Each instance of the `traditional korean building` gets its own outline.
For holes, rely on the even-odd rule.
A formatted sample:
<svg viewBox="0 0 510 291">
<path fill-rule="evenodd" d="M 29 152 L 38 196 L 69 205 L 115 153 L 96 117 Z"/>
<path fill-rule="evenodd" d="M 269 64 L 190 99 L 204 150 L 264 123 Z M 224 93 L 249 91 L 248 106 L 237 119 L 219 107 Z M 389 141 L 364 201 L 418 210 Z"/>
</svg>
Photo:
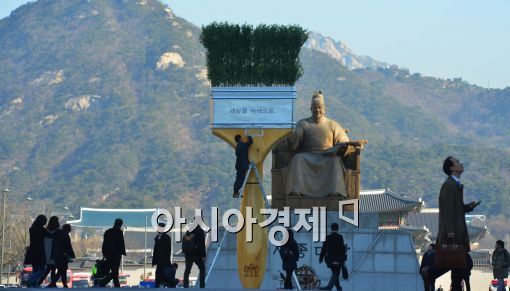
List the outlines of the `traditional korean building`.
<svg viewBox="0 0 510 291">
<path fill-rule="evenodd" d="M 126 231 L 133 232 L 145 232 L 145 225 L 151 232 L 152 228 L 151 223 L 151 218 L 153 214 L 157 209 L 156 208 L 142 209 L 114 209 L 92 208 L 80 207 L 80 218 L 76 220 L 66 222 L 77 228 L 84 229 L 86 228 L 99 230 L 103 231 L 113 226 L 115 219 L 120 218 L 123 220 L 123 226 Z"/>
<path fill-rule="evenodd" d="M 379 229 L 384 230 L 395 230 L 402 229 L 410 232 L 417 248 L 424 250 L 432 242 L 437 239 L 439 208 L 424 208 L 424 203 L 421 198 L 415 198 L 402 195 L 394 192 L 389 189 L 377 189 L 375 190 L 362 190 L 360 193 L 360 212 L 374 212 L 379 214 Z M 484 215 L 466 215 L 466 221 L 472 249 L 477 249 L 479 240 L 482 239 L 487 231 Z"/>
<path fill-rule="evenodd" d="M 90 235 L 102 235 L 104 231 L 112 227 L 115 219 L 120 218 L 123 220 L 123 227 L 126 246 L 130 248 L 132 253 L 143 253 L 144 248 L 152 249 L 156 232 L 152 226 L 151 219 L 154 212 L 158 210 L 157 208 L 139 209 L 112 209 L 90 208 L 81 207 L 80 212 L 80 218 L 76 220 L 67 221 L 74 229 L 73 234 L 86 238 Z M 172 237 L 175 242 L 175 236 L 180 235 L 176 229 L 172 229 L 169 233 Z M 177 248 L 180 249 L 180 244 L 177 244 L 173 249 Z"/>
<path fill-rule="evenodd" d="M 424 204 L 421 198 L 414 198 L 401 195 L 394 192 L 387 188 L 386 189 L 364 190 L 360 190 L 360 211 L 365 212 L 378 213 L 379 217 L 379 224 L 382 226 L 398 226 L 403 225 L 409 212 L 419 212 Z"/>
<path fill-rule="evenodd" d="M 418 213 L 422 208 L 424 204 L 421 198 L 414 198 L 398 194 L 387 188 L 386 189 L 364 190 L 360 191 L 360 212 L 378 213 L 379 219 L 379 230 L 404 230 L 409 231 L 417 248 L 421 248 L 429 243 L 428 235 L 430 231 L 424 226 L 419 224 L 411 226 L 405 223 L 407 216 L 411 213 Z"/>
</svg>

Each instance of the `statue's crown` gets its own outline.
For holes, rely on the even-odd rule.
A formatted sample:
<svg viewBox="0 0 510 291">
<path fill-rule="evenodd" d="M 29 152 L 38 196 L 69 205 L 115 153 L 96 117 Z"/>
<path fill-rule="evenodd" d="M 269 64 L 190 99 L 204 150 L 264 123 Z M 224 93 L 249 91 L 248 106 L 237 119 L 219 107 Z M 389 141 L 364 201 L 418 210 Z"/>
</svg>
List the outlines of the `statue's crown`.
<svg viewBox="0 0 510 291">
<path fill-rule="evenodd" d="M 314 92 L 313 96 L 312 97 L 312 105 L 315 101 L 316 102 L 323 104 L 325 103 L 324 101 L 324 97 L 322 91 L 319 90 L 319 91 Z"/>
</svg>

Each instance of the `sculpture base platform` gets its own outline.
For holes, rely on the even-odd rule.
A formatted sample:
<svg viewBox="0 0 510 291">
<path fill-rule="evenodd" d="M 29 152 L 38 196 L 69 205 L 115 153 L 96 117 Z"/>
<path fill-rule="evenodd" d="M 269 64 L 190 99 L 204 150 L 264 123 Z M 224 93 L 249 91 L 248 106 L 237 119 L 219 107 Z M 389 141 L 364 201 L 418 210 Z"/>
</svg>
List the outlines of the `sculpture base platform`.
<svg viewBox="0 0 510 291">
<path fill-rule="evenodd" d="M 396 291 L 423 290 L 423 285 L 421 277 L 418 272 L 419 265 L 414 246 L 410 235 L 407 231 L 399 230 L 382 231 L 378 230 L 378 214 L 361 213 L 359 228 L 338 219 L 338 212 L 327 212 L 328 234 L 330 223 L 337 222 L 340 226 L 340 231 L 348 248 L 348 257 L 346 264 L 349 271 L 349 279 L 340 282 L 344 291 L 351 290 L 391 290 Z M 228 233 L 214 267 L 206 283 L 207 288 L 242 288 L 238 275 L 236 251 L 236 234 Z M 312 233 L 302 230 L 294 234 L 300 249 L 300 258 L 298 262 L 298 267 L 305 265 L 313 267 L 322 286 L 326 286 L 331 274 L 325 263 L 321 264 L 318 263 L 322 242 L 313 242 Z M 266 273 L 261 289 L 274 289 L 284 287 L 280 275 L 282 268 L 282 262 L 277 248 L 270 244 L 268 254 L 267 266 L 265 270 L 257 270 Z M 210 244 L 207 259 L 207 271 L 213 259 L 220 242 Z M 295 225 L 298 216 L 291 215 L 291 226 Z M 221 239 L 224 229 L 220 229 L 218 237 Z"/>
</svg>

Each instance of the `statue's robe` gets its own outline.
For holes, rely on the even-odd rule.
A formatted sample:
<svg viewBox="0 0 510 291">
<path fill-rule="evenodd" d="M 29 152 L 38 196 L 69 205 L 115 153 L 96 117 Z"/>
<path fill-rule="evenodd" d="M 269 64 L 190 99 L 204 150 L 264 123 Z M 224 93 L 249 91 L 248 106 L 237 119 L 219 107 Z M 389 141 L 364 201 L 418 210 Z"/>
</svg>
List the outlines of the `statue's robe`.
<svg viewBox="0 0 510 291">
<path fill-rule="evenodd" d="M 345 169 L 340 157 L 336 155 L 332 156 L 327 156 L 323 155 L 324 151 L 329 149 L 339 143 L 348 142 L 349 139 L 344 129 L 335 121 L 324 117 L 319 123 L 315 123 L 312 117 L 298 121 L 296 126 L 295 135 L 288 140 L 290 148 L 299 152 L 292 159 L 286 172 L 286 178 L 285 193 L 297 192 L 306 196 L 321 197 L 334 194 L 347 198 L 344 177 Z"/>
</svg>

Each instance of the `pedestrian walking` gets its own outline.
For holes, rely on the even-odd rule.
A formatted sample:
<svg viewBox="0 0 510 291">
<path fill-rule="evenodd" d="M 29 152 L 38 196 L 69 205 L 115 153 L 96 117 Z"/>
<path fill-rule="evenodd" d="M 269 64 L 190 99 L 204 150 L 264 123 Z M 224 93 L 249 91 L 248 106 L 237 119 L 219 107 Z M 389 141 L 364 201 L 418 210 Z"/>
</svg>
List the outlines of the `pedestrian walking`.
<svg viewBox="0 0 510 291">
<path fill-rule="evenodd" d="M 39 287 L 38 283 L 44 272 L 46 267 L 46 260 L 44 242 L 44 238 L 53 236 L 47 231 L 46 227 L 47 219 L 45 215 L 39 215 L 34 221 L 29 229 L 30 243 L 25 257 L 24 264 L 28 264 L 32 266 L 32 273 L 28 280 L 28 287 L 32 288 Z"/>
<path fill-rule="evenodd" d="M 61 229 L 58 230 L 53 240 L 53 258 L 56 264 L 57 272 L 51 279 L 50 287 L 56 287 L 56 283 L 60 278 L 62 282 L 64 288 L 68 288 L 67 281 L 67 277 L 68 263 L 75 258 L 75 254 L 72 246 L 70 237 L 69 235 L 71 231 L 71 224 L 64 224 Z"/>
<path fill-rule="evenodd" d="M 299 248 L 297 243 L 294 238 L 294 234 L 291 228 L 287 228 L 289 238 L 285 245 L 280 247 L 280 254 L 282 261 L 282 269 L 286 271 L 286 274 L 284 284 L 284 288 L 292 290 L 293 289 L 291 280 L 294 272 L 297 268 L 297 262 L 299 259 Z"/>
<path fill-rule="evenodd" d="M 325 241 L 322 246 L 319 260 L 319 264 L 325 261 L 327 265 L 331 270 L 332 274 L 329 282 L 326 286 L 319 288 L 322 290 L 332 290 L 334 285 L 338 291 L 342 290 L 340 283 L 340 274 L 341 270 L 345 263 L 346 257 L 346 250 L 342 234 L 338 234 L 339 226 L 337 223 L 333 223 L 331 226 L 332 233 L 327 236 Z"/>
<path fill-rule="evenodd" d="M 57 216 L 51 216 L 48 222 L 47 230 L 50 235 L 44 238 L 44 252 L 46 259 L 46 267 L 44 272 L 38 281 L 37 286 L 40 286 L 50 273 L 50 278 L 54 276 L 56 272 L 56 266 L 55 262 L 53 258 L 53 240 L 60 227 L 59 220 Z M 52 285 L 51 284 L 47 287 L 57 287 Z"/>
<path fill-rule="evenodd" d="M 463 199 L 463 191 L 464 187 L 460 180 L 461 175 L 464 171 L 464 165 L 456 158 L 449 156 L 443 161 L 443 171 L 448 176 L 442 185 L 439 196 L 439 217 L 438 234 L 435 247 L 453 245 L 457 246 L 451 250 L 457 250 L 455 254 L 447 256 L 438 254 L 441 249 L 436 249 L 435 266 L 438 270 L 438 277 L 451 269 L 451 285 L 453 291 L 461 291 L 462 274 L 467 265 L 461 267 L 454 264 L 459 259 L 465 259 L 461 256 L 466 256 L 470 249 L 468 233 L 464 214 L 470 212 L 481 203 L 474 201 L 468 204 L 464 204 Z"/>
<path fill-rule="evenodd" d="M 185 268 L 183 282 L 184 288 L 189 288 L 189 277 L 190 273 L 193 263 L 195 263 L 199 269 L 199 276 L 200 288 L 205 288 L 205 262 L 206 258 L 205 239 L 205 233 L 198 223 L 195 228 L 191 231 L 188 230 L 185 234 L 183 238 L 182 245 L 182 250 L 185 255 Z"/>
<path fill-rule="evenodd" d="M 420 273 L 422 277 L 424 284 L 424 291 L 435 291 L 435 275 L 434 268 L 433 264 L 435 255 L 435 244 L 430 244 L 427 250 L 423 255 L 421 262 L 420 269 Z"/>
<path fill-rule="evenodd" d="M 162 282 L 168 285 L 167 279 L 166 281 L 164 272 L 167 267 L 171 266 L 171 259 L 170 261 L 171 253 L 171 238 L 167 233 L 163 232 L 159 232 L 154 239 L 155 240 L 153 252 L 152 262 L 152 266 L 156 266 L 155 281 L 155 287 L 158 288 Z M 166 223 L 161 222 L 157 225 L 164 228 L 166 225 Z"/>
<path fill-rule="evenodd" d="M 122 256 L 126 254 L 123 232 L 121 228 L 123 224 L 122 219 L 118 218 L 114 221 L 114 226 L 105 232 L 102 246 L 102 250 L 103 256 L 106 260 L 107 270 L 108 268 L 108 274 L 102 285 L 104 288 L 112 279 L 115 288 L 120 288 L 119 275 L 119 270 L 121 262 Z"/>
<path fill-rule="evenodd" d="M 510 265 L 510 256 L 509 252 L 505 249 L 503 241 L 499 240 L 495 243 L 495 248 L 492 255 L 491 265 L 493 269 L 493 274 L 494 278 L 498 280 L 498 284 L 497 291 L 505 291 L 504 279 L 508 277 L 508 273 Z"/>
</svg>

